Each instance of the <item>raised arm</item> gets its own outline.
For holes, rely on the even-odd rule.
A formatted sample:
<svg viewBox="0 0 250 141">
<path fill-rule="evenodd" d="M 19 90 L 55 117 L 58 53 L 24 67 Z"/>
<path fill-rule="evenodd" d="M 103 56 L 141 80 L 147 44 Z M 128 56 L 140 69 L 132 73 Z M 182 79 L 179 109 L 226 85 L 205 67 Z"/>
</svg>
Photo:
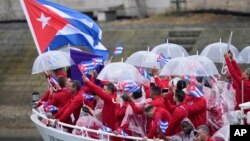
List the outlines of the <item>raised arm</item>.
<svg viewBox="0 0 250 141">
<path fill-rule="evenodd" d="M 102 88 L 89 81 L 89 79 L 85 76 L 83 74 L 83 80 L 85 85 L 97 95 L 104 101 L 107 102 L 112 102 L 112 98 L 113 98 L 110 94 L 105 92 Z"/>
</svg>

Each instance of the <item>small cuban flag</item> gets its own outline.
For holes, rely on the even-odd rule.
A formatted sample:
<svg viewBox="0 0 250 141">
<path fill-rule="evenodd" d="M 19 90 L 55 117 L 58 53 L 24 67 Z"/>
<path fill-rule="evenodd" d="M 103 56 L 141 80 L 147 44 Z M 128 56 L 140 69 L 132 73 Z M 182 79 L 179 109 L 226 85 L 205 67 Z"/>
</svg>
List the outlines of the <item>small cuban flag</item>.
<svg viewBox="0 0 250 141">
<path fill-rule="evenodd" d="M 94 97 L 95 96 L 85 93 L 83 93 L 83 96 L 85 100 L 92 100 Z"/>
<path fill-rule="evenodd" d="M 116 130 L 118 134 L 125 136 L 129 136 L 128 135 L 123 129 L 119 128 Z"/>
<path fill-rule="evenodd" d="M 113 51 L 113 56 L 117 56 L 122 54 L 123 48 L 121 45 L 117 45 L 119 46 L 116 46 L 114 52 Z"/>
<path fill-rule="evenodd" d="M 193 83 L 190 83 L 187 88 L 188 89 L 186 89 L 189 95 L 196 97 L 200 97 L 204 95 L 204 94 L 201 88 L 200 88 Z"/>
<path fill-rule="evenodd" d="M 167 64 L 165 63 L 169 62 L 170 58 L 171 59 L 170 57 L 166 57 L 161 53 L 157 58 L 157 62 L 159 62 L 163 64 Z"/>
<path fill-rule="evenodd" d="M 103 59 L 101 58 L 92 58 L 92 62 L 93 62 L 95 68 L 99 65 L 103 65 Z"/>
<path fill-rule="evenodd" d="M 132 80 L 123 80 L 125 81 L 121 81 L 119 84 L 119 86 L 124 92 L 128 93 L 132 93 L 136 91 L 139 91 L 140 90 L 140 86 L 135 82 Z"/>
<path fill-rule="evenodd" d="M 94 63 L 91 61 L 82 61 L 82 62 L 78 64 L 78 67 L 81 73 L 86 74 L 90 71 L 94 69 Z"/>
<path fill-rule="evenodd" d="M 56 78 L 51 75 L 48 75 L 48 81 L 50 86 L 52 87 L 54 91 L 58 91 L 57 90 L 56 84 L 57 86 L 59 84 Z"/>
<path fill-rule="evenodd" d="M 44 106 L 44 108 L 45 112 L 49 112 L 53 113 L 59 110 L 58 109 L 56 106 L 52 105 L 46 105 L 48 106 Z"/>
<path fill-rule="evenodd" d="M 168 123 L 169 122 L 160 120 L 160 124 L 159 127 L 160 125 L 160 130 L 164 133 L 165 133 L 167 128 L 168 128 Z"/>
<path fill-rule="evenodd" d="M 101 128 L 102 131 L 110 133 L 111 131 L 112 133 L 112 129 L 108 127 L 103 125 Z"/>
<path fill-rule="evenodd" d="M 151 80 L 150 77 L 150 76 L 144 68 L 140 67 L 138 67 L 138 69 L 141 75 L 145 78 L 149 80 Z"/>
<path fill-rule="evenodd" d="M 197 82 L 196 77 L 192 76 L 190 76 L 184 75 L 186 76 L 182 76 L 182 80 L 183 80 L 188 83 L 196 83 Z"/>
</svg>

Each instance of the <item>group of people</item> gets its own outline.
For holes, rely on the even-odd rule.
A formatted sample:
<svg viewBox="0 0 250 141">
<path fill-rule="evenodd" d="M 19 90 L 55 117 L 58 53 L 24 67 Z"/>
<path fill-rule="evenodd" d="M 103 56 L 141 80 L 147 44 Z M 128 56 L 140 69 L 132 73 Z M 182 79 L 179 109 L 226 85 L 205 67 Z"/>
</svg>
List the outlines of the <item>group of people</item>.
<svg viewBox="0 0 250 141">
<path fill-rule="evenodd" d="M 211 137 L 216 131 L 211 129 L 208 120 L 208 99 L 204 96 L 203 87 L 212 89 L 216 82 L 212 82 L 211 78 L 205 80 L 203 77 L 181 76 L 174 76 L 158 77 L 158 70 L 152 68 L 152 83 L 138 84 L 139 88 L 135 90 L 134 85 L 128 89 L 118 88 L 118 85 L 107 81 L 102 81 L 97 85 L 96 72 L 90 72 L 90 77 L 83 74 L 82 78 L 83 84 L 78 80 L 71 80 L 62 69 L 55 70 L 54 76 L 57 81 L 55 89 L 50 87 L 37 104 L 36 107 L 45 107 L 45 112 L 50 112 L 53 114 L 47 114 L 48 118 L 52 118 L 65 123 L 78 126 L 84 126 L 88 128 L 110 132 L 115 134 L 135 136 L 144 138 L 144 140 L 151 139 L 160 139 L 168 141 L 212 141 L 216 139 Z M 233 58 L 230 51 L 225 54 L 225 59 L 229 74 L 230 84 L 235 92 L 236 105 L 235 110 L 239 109 L 239 104 L 242 103 L 242 88 L 244 93 L 244 102 L 250 101 L 250 67 L 242 72 L 240 68 Z M 87 134 L 86 136 L 97 139 L 101 139 L 96 133 L 87 133 L 77 129 L 65 128 L 67 132 L 79 135 Z M 46 106 L 49 107 L 51 105 L 55 106 L 56 110 L 50 109 L 46 111 Z M 125 140 L 121 138 L 111 138 L 111 140 Z"/>
</svg>

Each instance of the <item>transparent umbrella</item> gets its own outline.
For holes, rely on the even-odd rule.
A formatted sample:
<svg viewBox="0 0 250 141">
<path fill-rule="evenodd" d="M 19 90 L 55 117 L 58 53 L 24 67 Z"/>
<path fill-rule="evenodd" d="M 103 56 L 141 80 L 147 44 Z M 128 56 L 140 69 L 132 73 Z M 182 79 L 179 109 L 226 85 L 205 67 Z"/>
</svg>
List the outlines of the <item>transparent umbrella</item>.
<svg viewBox="0 0 250 141">
<path fill-rule="evenodd" d="M 97 79 L 105 81 L 113 82 L 118 83 L 125 80 L 131 80 L 140 84 L 142 84 L 148 81 L 147 79 L 143 77 L 135 67 L 127 63 L 121 62 L 114 62 L 116 63 L 111 63 L 104 67 L 102 71 L 99 74 L 97 78 Z"/>
<path fill-rule="evenodd" d="M 212 137 L 215 141 L 217 140 L 220 141 L 229 141 L 230 139 L 230 125 L 226 125 L 220 129 L 216 132 L 214 134 Z"/>
<path fill-rule="evenodd" d="M 146 51 L 138 51 L 134 53 L 127 58 L 126 63 L 128 63 L 134 66 L 147 68 L 151 68 L 156 67 L 154 68 L 160 69 L 160 65 L 157 61 L 157 59 L 159 55 L 156 54 L 152 52 Z"/>
<path fill-rule="evenodd" d="M 172 59 L 163 67 L 163 68 L 160 73 L 160 76 L 171 75 L 180 75 L 197 76 L 209 76 L 209 74 L 207 74 L 207 72 L 204 67 L 198 60 L 196 60 L 186 57 L 180 57 Z"/>
<path fill-rule="evenodd" d="M 167 42 L 167 43 L 162 44 L 158 45 L 152 49 L 152 53 L 153 52 L 157 54 L 161 54 L 161 52 L 164 56 L 174 58 L 178 57 L 189 56 L 189 55 L 185 49 L 181 45 L 170 43 Z"/>
<path fill-rule="evenodd" d="M 245 47 L 243 50 L 242 50 L 238 56 L 238 62 L 240 63 L 244 63 L 249 64 L 250 62 L 250 46 Z"/>
<path fill-rule="evenodd" d="M 209 58 L 214 62 L 219 63 L 223 63 L 224 59 L 224 54 L 227 50 L 228 49 L 228 44 L 226 43 L 224 43 L 220 41 L 220 42 L 213 43 L 206 46 L 202 51 L 200 55 L 203 56 L 205 56 Z M 229 50 L 233 51 L 232 52 L 234 57 L 237 57 L 239 53 L 238 49 L 235 46 L 231 45 L 229 47 Z"/>
<path fill-rule="evenodd" d="M 206 74 L 211 76 L 215 75 L 219 75 L 219 73 L 213 61 L 207 57 L 198 55 L 191 55 L 193 56 L 188 56 L 188 58 L 192 58 L 191 59 L 199 61 L 201 65 L 205 68 Z"/>
<path fill-rule="evenodd" d="M 32 70 L 32 74 L 37 74 L 42 72 L 46 72 L 47 71 L 56 69 L 65 67 L 70 66 L 74 63 L 73 62 L 71 58 L 67 56 L 67 54 L 61 51 L 57 51 L 59 50 L 55 51 L 49 51 L 39 55 L 35 60 L 33 64 Z"/>
</svg>

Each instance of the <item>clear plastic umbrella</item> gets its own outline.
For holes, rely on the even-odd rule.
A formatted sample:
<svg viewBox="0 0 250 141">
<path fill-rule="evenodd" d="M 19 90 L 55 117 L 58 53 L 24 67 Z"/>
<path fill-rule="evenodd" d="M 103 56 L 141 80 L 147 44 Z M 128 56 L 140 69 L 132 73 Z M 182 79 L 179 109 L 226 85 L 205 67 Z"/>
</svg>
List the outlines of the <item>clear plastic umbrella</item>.
<svg viewBox="0 0 250 141">
<path fill-rule="evenodd" d="M 215 75 L 219 75 L 219 73 L 213 61 L 207 57 L 198 55 L 191 55 L 193 56 L 188 56 L 188 58 L 192 58 L 191 59 L 199 61 L 201 65 L 205 68 L 206 74 L 211 76 Z"/>
<path fill-rule="evenodd" d="M 156 67 L 154 68 L 160 69 L 160 65 L 157 61 L 157 59 L 159 55 L 152 52 L 146 51 L 138 51 L 134 53 L 127 58 L 126 63 L 128 63 L 134 66 L 147 68 L 151 68 Z"/>
<path fill-rule="evenodd" d="M 162 44 L 158 45 L 152 49 L 152 53 L 153 52 L 157 54 L 161 54 L 161 52 L 164 56 L 174 58 L 178 57 L 189 56 L 189 55 L 185 49 L 181 45 L 170 43 L 167 42 L 167 43 Z"/>
<path fill-rule="evenodd" d="M 234 57 L 237 57 L 239 53 L 238 49 L 235 46 L 231 45 L 230 45 L 228 49 L 228 46 L 228 44 L 226 43 L 224 43 L 220 41 L 220 42 L 213 43 L 206 46 L 202 51 L 200 55 L 203 56 L 205 56 L 209 58 L 214 62 L 219 63 L 223 63 L 224 59 L 224 53 L 229 49 L 229 50 L 231 50 L 233 54 Z"/>
<path fill-rule="evenodd" d="M 180 75 L 197 76 L 209 76 L 209 75 L 201 63 L 197 60 L 192 59 L 187 57 L 180 57 L 172 59 L 165 65 L 161 71 L 160 76 L 171 75 Z"/>
<path fill-rule="evenodd" d="M 216 132 L 214 134 L 212 137 L 215 141 L 218 141 L 216 140 L 221 141 L 229 141 L 230 139 L 230 125 L 226 125 L 220 129 Z"/>
<path fill-rule="evenodd" d="M 135 67 L 127 63 L 121 62 L 114 62 L 116 63 L 111 63 L 104 67 L 102 71 L 99 74 L 97 78 L 97 79 L 105 81 L 113 82 L 118 83 L 125 80 L 131 80 L 140 84 L 142 84 L 148 81 L 147 79 L 143 77 Z"/>
<path fill-rule="evenodd" d="M 70 66 L 73 64 L 74 64 L 72 59 L 69 57 L 68 57 L 66 53 L 56 50 L 58 51 L 49 51 L 39 55 L 35 60 L 33 64 L 32 73 L 33 74 L 37 74 L 42 72 L 46 72 L 47 71 L 56 69 L 65 67 Z"/>
<path fill-rule="evenodd" d="M 245 47 L 243 50 L 242 50 L 238 56 L 238 62 L 240 63 L 244 63 L 249 64 L 250 62 L 250 46 Z"/>
</svg>

